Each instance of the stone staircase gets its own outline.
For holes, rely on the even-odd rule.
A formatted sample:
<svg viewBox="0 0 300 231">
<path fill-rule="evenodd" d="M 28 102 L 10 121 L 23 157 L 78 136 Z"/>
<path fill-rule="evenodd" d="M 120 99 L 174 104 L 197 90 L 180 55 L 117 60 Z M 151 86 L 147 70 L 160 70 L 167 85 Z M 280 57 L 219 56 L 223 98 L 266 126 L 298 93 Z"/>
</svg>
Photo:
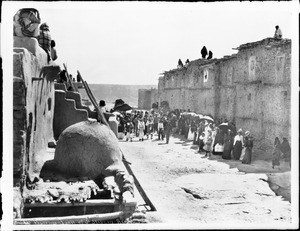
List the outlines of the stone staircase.
<svg viewBox="0 0 300 231">
<path fill-rule="evenodd" d="M 97 114 L 93 111 L 91 111 L 89 107 L 82 105 L 81 100 L 81 94 L 77 92 L 67 91 L 65 84 L 61 83 L 55 83 L 55 100 L 54 117 L 53 121 L 54 139 L 58 140 L 59 136 L 65 128 L 69 127 L 69 126 L 82 121 L 88 120 L 88 118 L 96 118 Z"/>
</svg>

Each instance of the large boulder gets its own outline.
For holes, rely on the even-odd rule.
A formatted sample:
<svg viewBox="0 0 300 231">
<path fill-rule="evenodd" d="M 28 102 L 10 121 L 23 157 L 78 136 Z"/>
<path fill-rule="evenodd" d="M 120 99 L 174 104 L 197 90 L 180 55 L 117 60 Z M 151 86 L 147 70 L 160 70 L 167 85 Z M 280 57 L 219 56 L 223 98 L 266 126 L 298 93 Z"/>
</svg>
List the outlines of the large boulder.
<svg viewBox="0 0 300 231">
<path fill-rule="evenodd" d="M 72 125 L 65 129 L 60 135 L 55 152 L 54 160 L 45 162 L 44 171 L 45 173 L 45 170 L 63 174 L 64 176 L 73 177 L 87 177 L 93 179 L 110 175 L 114 175 L 116 170 L 119 170 L 123 168 L 122 161 L 122 157 L 117 138 L 111 129 L 107 126 L 94 121 L 84 121 Z"/>
</svg>

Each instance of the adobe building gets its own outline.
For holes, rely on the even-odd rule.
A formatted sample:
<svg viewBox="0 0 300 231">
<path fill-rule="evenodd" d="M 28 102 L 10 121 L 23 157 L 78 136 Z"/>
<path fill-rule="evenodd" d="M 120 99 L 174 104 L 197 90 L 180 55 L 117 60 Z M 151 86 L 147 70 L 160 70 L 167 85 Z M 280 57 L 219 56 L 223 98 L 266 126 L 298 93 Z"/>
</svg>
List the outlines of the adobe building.
<svg viewBox="0 0 300 231">
<path fill-rule="evenodd" d="M 187 65 L 181 68 L 164 72 L 158 81 L 158 102 L 167 101 L 171 110 L 178 109 L 189 110 L 195 112 L 220 118 L 235 122 L 237 129 L 242 128 L 244 131 L 249 130 L 255 138 L 255 145 L 258 150 L 263 151 L 267 150 L 273 146 L 274 139 L 277 135 L 281 140 L 283 136 L 290 140 L 291 122 L 290 118 L 291 96 L 291 39 L 276 40 L 272 38 L 267 38 L 260 41 L 240 45 L 237 49 L 238 53 L 218 59 L 210 59 L 212 60 L 200 59 L 192 61 Z"/>
<path fill-rule="evenodd" d="M 152 104 L 157 102 L 158 96 L 157 94 L 158 90 L 154 88 L 150 88 L 152 89 L 139 89 L 138 92 L 138 107 L 139 109 L 150 110 L 152 108 Z"/>
</svg>

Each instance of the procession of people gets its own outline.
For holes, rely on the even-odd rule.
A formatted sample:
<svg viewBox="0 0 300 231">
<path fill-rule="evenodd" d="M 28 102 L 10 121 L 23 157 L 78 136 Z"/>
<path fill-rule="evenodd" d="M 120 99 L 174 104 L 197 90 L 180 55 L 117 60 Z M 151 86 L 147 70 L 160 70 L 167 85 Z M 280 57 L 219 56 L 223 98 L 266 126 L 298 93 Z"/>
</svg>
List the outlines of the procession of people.
<svg viewBox="0 0 300 231">
<path fill-rule="evenodd" d="M 170 111 L 154 109 L 148 110 L 135 110 L 133 109 L 125 111 L 112 109 L 111 112 L 116 114 L 118 125 L 118 138 L 125 141 L 132 141 L 135 136 L 139 142 L 157 137 L 156 139 L 163 141 L 168 144 L 171 136 L 181 136 L 185 139 L 191 141 L 194 145 L 198 145 L 198 153 L 203 154 L 205 158 L 214 155 L 219 155 L 222 159 L 240 161 L 244 164 L 251 164 L 252 160 L 252 151 L 254 144 L 254 138 L 248 130 L 244 132 L 242 128 L 236 129 L 234 122 L 229 122 L 225 119 L 214 118 L 210 115 L 203 115 L 177 109 Z M 290 148 L 286 137 L 281 145 L 277 136 L 276 140 L 272 163 L 272 168 L 280 165 L 279 159 L 281 158 L 290 163 Z"/>
</svg>

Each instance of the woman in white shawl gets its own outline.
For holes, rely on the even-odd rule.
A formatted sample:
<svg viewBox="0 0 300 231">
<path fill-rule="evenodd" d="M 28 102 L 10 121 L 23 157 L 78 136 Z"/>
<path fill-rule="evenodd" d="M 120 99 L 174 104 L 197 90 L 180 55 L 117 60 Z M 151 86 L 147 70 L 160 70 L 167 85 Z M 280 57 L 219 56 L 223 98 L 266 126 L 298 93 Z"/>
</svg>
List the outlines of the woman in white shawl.
<svg viewBox="0 0 300 231">
<path fill-rule="evenodd" d="M 144 122 L 143 118 L 140 118 L 138 122 L 139 137 L 139 141 L 143 141 L 144 139 L 145 122 Z"/>
<path fill-rule="evenodd" d="M 237 131 L 237 135 L 234 137 L 233 148 L 233 155 L 235 160 L 240 160 L 241 155 L 243 147 L 244 147 L 244 142 L 242 133 L 242 129 L 240 129 Z"/>
</svg>

